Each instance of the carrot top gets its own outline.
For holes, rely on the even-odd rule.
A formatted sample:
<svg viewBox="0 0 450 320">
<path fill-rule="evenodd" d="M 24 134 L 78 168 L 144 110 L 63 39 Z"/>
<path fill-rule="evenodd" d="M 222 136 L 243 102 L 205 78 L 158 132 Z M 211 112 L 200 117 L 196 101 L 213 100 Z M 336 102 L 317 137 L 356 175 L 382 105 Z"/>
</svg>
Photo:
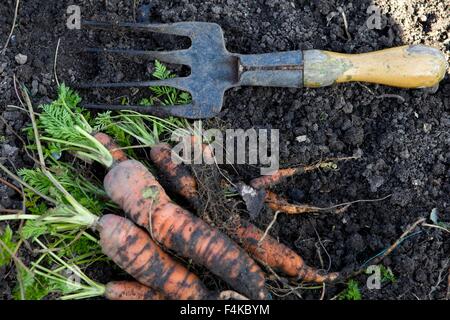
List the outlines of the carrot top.
<svg viewBox="0 0 450 320">
<path fill-rule="evenodd" d="M 68 151 L 83 159 L 90 161 L 97 161 L 108 167 L 112 166 L 113 161 L 112 157 L 106 148 L 94 138 L 92 136 L 96 129 L 89 122 L 83 114 L 83 110 L 78 105 L 81 99 L 76 93 L 62 84 L 58 89 L 58 98 L 50 104 L 40 106 L 41 112 L 37 124 L 40 130 L 44 131 L 46 134 L 40 137 L 41 140 L 53 144 L 61 152 Z"/>
</svg>

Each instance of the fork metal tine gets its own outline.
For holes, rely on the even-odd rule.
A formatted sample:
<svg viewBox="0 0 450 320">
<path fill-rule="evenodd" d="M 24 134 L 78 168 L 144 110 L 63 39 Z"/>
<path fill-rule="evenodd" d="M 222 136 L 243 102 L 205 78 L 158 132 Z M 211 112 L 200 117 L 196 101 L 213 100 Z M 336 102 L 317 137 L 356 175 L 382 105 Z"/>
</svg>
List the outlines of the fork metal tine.
<svg viewBox="0 0 450 320">
<path fill-rule="evenodd" d="M 134 23 L 120 22 L 116 23 L 96 21 L 84 20 L 82 22 L 82 26 L 97 28 L 113 29 L 116 28 L 135 29 L 146 30 L 152 32 L 169 34 L 181 36 L 185 36 L 189 37 L 193 34 L 193 30 L 191 28 L 191 23 L 182 22 L 174 23 L 160 24 L 162 23 Z"/>
<path fill-rule="evenodd" d="M 167 86 L 174 87 L 178 89 L 186 91 L 190 91 L 187 85 L 184 84 L 187 78 L 179 77 L 177 78 L 171 78 L 162 80 L 146 81 L 122 82 L 113 83 L 109 82 L 101 83 L 97 82 L 87 83 L 81 83 L 78 87 L 83 89 L 90 88 L 125 88 L 140 87 L 163 86 Z"/>
<path fill-rule="evenodd" d="M 115 48 L 110 49 L 108 48 L 85 48 L 84 51 L 94 53 L 105 53 L 120 54 L 138 56 L 148 56 L 161 61 L 169 63 L 189 65 L 191 59 L 189 55 L 189 50 L 160 51 L 138 50 L 125 49 Z"/>
</svg>

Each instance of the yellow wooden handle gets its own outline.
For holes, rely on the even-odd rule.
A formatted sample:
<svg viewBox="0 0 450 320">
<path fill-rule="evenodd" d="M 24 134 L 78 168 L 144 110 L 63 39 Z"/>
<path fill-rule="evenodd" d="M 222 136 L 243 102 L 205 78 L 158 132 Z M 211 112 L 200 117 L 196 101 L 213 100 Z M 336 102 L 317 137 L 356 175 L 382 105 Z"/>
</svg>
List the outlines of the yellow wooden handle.
<svg viewBox="0 0 450 320">
<path fill-rule="evenodd" d="M 330 85 L 334 83 L 354 81 L 367 82 L 405 88 L 413 88 L 432 87 L 439 83 L 443 78 L 448 67 L 447 60 L 443 53 L 435 48 L 423 45 L 412 45 L 386 49 L 369 53 L 357 54 L 345 54 L 319 50 L 304 50 L 304 86 L 309 87 L 321 87 Z"/>
</svg>

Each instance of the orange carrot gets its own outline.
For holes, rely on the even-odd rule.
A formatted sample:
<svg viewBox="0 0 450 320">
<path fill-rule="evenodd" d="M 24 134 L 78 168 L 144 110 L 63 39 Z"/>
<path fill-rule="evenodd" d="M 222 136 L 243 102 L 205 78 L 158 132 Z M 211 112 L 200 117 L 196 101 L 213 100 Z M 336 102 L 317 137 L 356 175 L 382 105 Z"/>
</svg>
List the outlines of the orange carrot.
<svg viewBox="0 0 450 320">
<path fill-rule="evenodd" d="M 331 281 L 335 278 L 337 274 L 333 273 L 321 276 L 318 270 L 304 265 L 303 259 L 293 251 L 284 245 L 267 235 L 264 241 L 271 245 L 274 249 L 278 244 L 281 248 L 270 251 L 273 255 L 271 258 L 267 252 L 266 258 L 259 256 L 254 256 L 265 264 L 275 269 L 279 269 L 286 274 L 293 276 L 297 276 L 301 277 L 304 273 L 306 277 L 305 281 L 316 281 L 320 282 L 327 281 Z M 284 251 L 288 251 L 290 255 L 295 258 L 293 260 L 297 261 L 297 265 L 304 266 L 304 268 L 296 267 L 303 271 L 294 274 L 288 270 L 283 270 L 283 268 L 279 267 L 280 263 L 276 261 L 281 257 L 275 253 Z M 245 223 L 240 227 L 238 235 L 243 244 L 247 243 L 244 247 L 247 251 L 253 254 L 252 248 L 242 237 L 242 235 L 246 233 L 253 234 L 258 234 L 260 235 L 257 241 L 263 236 L 263 232 L 255 226 L 249 223 Z M 191 204 L 199 204 L 200 200 L 197 193 L 189 192 L 191 193 L 184 193 L 184 195 L 188 194 L 195 198 L 187 199 Z M 160 171 L 164 173 L 164 169 L 159 166 L 160 161 L 155 162 L 155 163 Z M 269 196 L 267 200 L 280 198 L 269 193 Z M 143 216 L 138 214 L 134 219 L 138 219 Z M 140 224 L 145 226 L 145 220 Z M 280 207 L 277 208 L 271 207 L 275 209 L 280 209 Z M 202 148 L 210 151 L 210 149 Z M 163 198 L 163 202 L 167 200 Z M 248 231 L 244 230 L 248 227 Z M 205 153 L 209 155 L 209 152 Z M 195 205 L 194 208 L 198 208 Z"/>
<path fill-rule="evenodd" d="M 268 205 L 273 211 L 278 211 L 289 214 L 294 214 L 311 213 L 318 212 L 321 210 L 320 208 L 308 205 L 299 205 L 290 203 L 284 198 L 275 193 L 270 191 L 266 191 L 265 201 Z"/>
<path fill-rule="evenodd" d="M 174 162 L 172 158 L 172 151 L 171 146 L 165 143 L 161 143 L 152 147 L 150 153 L 150 157 L 152 161 L 156 166 L 167 182 L 174 191 L 185 199 L 189 201 L 192 207 L 198 207 L 199 201 L 197 190 L 197 183 L 190 170 L 186 165 Z"/>
<path fill-rule="evenodd" d="M 132 220 L 149 231 L 152 236 L 166 248 L 172 250 L 181 256 L 192 259 L 196 263 L 204 266 L 228 283 L 231 287 L 252 299 L 264 299 L 268 296 L 264 284 L 264 275 L 259 267 L 241 248 L 225 235 L 211 227 L 202 220 L 172 202 L 147 168 L 137 161 L 129 160 L 115 165 L 104 178 L 104 186 L 109 197 L 125 211 Z"/>
<path fill-rule="evenodd" d="M 124 151 L 120 149 L 119 145 L 108 135 L 101 132 L 96 132 L 93 136 L 96 140 L 100 142 L 106 149 L 110 151 L 111 156 L 112 155 L 113 159 L 116 163 L 121 162 L 127 160 L 127 157 Z"/>
<path fill-rule="evenodd" d="M 138 282 L 134 281 L 110 281 L 105 287 L 105 291 L 104 296 L 109 300 L 164 300 L 166 299 L 163 294 L 157 291 Z"/>
<path fill-rule="evenodd" d="M 157 244 L 153 242 L 147 233 L 135 225 L 127 219 L 119 216 L 109 214 L 100 217 L 97 228 L 100 233 L 100 242 L 103 252 L 115 262 L 119 266 L 141 283 L 147 286 L 158 290 L 171 299 L 194 300 L 211 298 L 211 294 L 206 288 L 197 276 L 190 272 L 183 266 L 171 258 L 168 254 L 161 250 Z"/>
<path fill-rule="evenodd" d="M 250 223 L 242 221 L 241 225 L 237 230 L 237 236 L 242 242 L 243 247 L 257 259 L 263 263 L 278 271 L 280 271 L 289 276 L 299 278 L 305 280 L 319 283 L 333 281 L 338 277 L 338 273 L 321 274 L 319 271 L 306 265 L 301 257 L 289 248 L 268 235 L 263 238 L 264 233 L 259 229 Z"/>
<path fill-rule="evenodd" d="M 255 178 L 250 181 L 250 186 L 256 189 L 262 189 L 268 188 L 280 183 L 289 177 L 298 174 L 311 171 L 317 168 L 316 164 L 309 166 L 302 166 L 290 168 L 280 169 L 274 173 L 270 175 L 266 175 Z"/>
<path fill-rule="evenodd" d="M 170 145 L 165 143 L 159 143 L 151 148 L 150 155 L 152 161 L 157 167 L 162 176 L 167 180 L 167 182 L 174 191 L 188 201 L 193 208 L 197 208 L 200 204 L 197 190 L 197 183 L 190 170 L 184 163 L 176 163 L 172 158 L 172 149 Z M 201 142 L 200 137 L 193 135 L 190 137 L 192 148 L 201 148 L 202 152 L 203 161 L 208 164 L 214 164 L 214 154 L 210 145 Z"/>
<path fill-rule="evenodd" d="M 302 258 L 292 250 L 277 241 L 268 235 L 266 236 L 261 245 L 264 245 L 271 249 L 262 254 L 259 250 L 256 253 L 248 235 L 252 235 L 257 242 L 262 238 L 263 232 L 252 224 L 247 222 L 242 224 L 238 230 L 237 235 L 246 250 L 252 254 L 263 263 L 288 275 L 298 277 L 303 277 L 307 281 L 313 281 L 317 282 L 332 281 L 337 277 L 337 273 L 331 273 L 327 275 L 321 275 L 318 270 L 305 265 Z M 320 208 L 304 205 L 297 205 L 291 204 L 273 192 L 267 191 L 265 200 L 272 209 L 276 211 L 281 211 L 286 213 L 295 214 L 306 212 L 317 212 Z M 179 194 L 185 197 L 187 195 L 192 198 L 187 198 L 191 204 L 199 204 L 200 200 L 197 193 L 189 193 Z M 165 169 L 160 166 L 161 161 L 154 161 L 160 171 L 165 172 Z M 288 257 L 284 263 L 280 253 L 285 253 L 284 256 Z M 179 185 L 174 177 L 172 184 Z M 194 205 L 193 208 L 199 208 Z M 288 264 L 291 260 L 291 265 Z M 168 145 L 165 149 L 169 148 Z"/>
</svg>

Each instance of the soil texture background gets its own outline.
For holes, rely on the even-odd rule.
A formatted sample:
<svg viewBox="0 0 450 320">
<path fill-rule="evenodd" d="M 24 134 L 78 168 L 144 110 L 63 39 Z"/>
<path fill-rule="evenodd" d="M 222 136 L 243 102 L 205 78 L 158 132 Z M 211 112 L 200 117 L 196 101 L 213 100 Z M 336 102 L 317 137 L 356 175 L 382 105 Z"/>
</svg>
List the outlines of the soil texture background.
<svg viewBox="0 0 450 320">
<path fill-rule="evenodd" d="M 280 166 L 314 162 L 323 158 L 355 156 L 359 159 L 339 163 L 339 170 L 296 176 L 275 189 L 293 202 L 309 203 L 324 207 L 355 200 L 389 197 L 381 201 L 354 204 L 343 213 L 295 216 L 279 215 L 270 233 L 301 254 L 310 265 L 333 271 L 357 268 L 390 245 L 413 223 L 421 217 L 428 218 L 433 208 L 437 208 L 440 221 L 450 221 L 450 80 L 448 73 L 436 92 L 421 90 L 404 90 L 375 85 L 352 83 L 317 89 L 241 88 L 227 92 L 223 109 L 215 122 L 229 128 L 280 129 Z M 55 96 L 54 60 L 58 39 L 60 44 L 57 62 L 57 74 L 60 82 L 77 83 L 83 80 L 111 81 L 138 80 L 148 77 L 151 61 L 144 58 L 127 58 L 79 53 L 79 48 L 92 46 L 146 49 L 177 49 L 190 44 L 184 39 L 146 34 L 115 33 L 87 30 L 70 30 L 66 28 L 67 6 L 80 5 L 83 18 L 107 21 L 144 21 L 153 22 L 204 21 L 220 23 L 224 31 L 228 50 L 232 52 L 253 53 L 307 49 L 323 49 L 349 53 L 361 53 L 406 44 L 426 44 L 438 48 L 448 56 L 450 47 L 450 5 L 448 1 L 415 0 L 411 1 L 365 0 L 353 1 L 313 0 L 257 0 L 253 1 L 213 0 L 89 1 L 54 1 L 28 0 L 21 3 L 16 28 L 5 55 L 0 55 L 0 113 L 7 123 L 0 121 L 0 162 L 19 168 L 32 165 L 23 150 L 23 143 L 13 132 L 20 132 L 28 120 L 25 113 L 7 105 L 19 105 L 13 85 L 13 74 L 30 89 L 34 106 L 43 103 Z M 397 279 L 394 283 L 383 283 L 381 290 L 369 290 L 365 285 L 366 275 L 357 276 L 363 299 L 446 299 L 448 287 L 446 279 L 450 265 L 450 249 L 449 234 L 442 230 L 422 226 L 383 261 L 384 266 L 389 267 Z M 9 33 L 14 14 L 15 0 L 3 0 L 0 5 L 0 46 L 4 45 Z M 0 268 L 0 299 L 11 299 L 11 291 L 15 284 L 13 267 Z M 22 205 L 21 198 L 12 190 L 0 183 L 0 208 L 17 209 Z M 235 177 L 246 181 L 258 175 L 259 169 L 253 166 L 236 166 Z M 111 102 L 118 96 L 117 92 L 105 91 L 82 95 L 94 102 Z M 299 290 L 299 295 L 288 295 L 283 299 L 320 299 L 323 290 Z M 344 283 L 325 287 L 324 298 L 331 299 L 344 288 Z M 264 229 L 274 216 L 266 211 L 257 223 Z M 32 254 L 24 247 L 19 254 L 26 262 Z M 15 58 L 19 53 L 27 56 L 26 64 L 19 64 Z M 182 68 L 174 68 L 180 75 L 189 71 Z M 103 269 L 99 277 L 105 277 Z"/>
</svg>

